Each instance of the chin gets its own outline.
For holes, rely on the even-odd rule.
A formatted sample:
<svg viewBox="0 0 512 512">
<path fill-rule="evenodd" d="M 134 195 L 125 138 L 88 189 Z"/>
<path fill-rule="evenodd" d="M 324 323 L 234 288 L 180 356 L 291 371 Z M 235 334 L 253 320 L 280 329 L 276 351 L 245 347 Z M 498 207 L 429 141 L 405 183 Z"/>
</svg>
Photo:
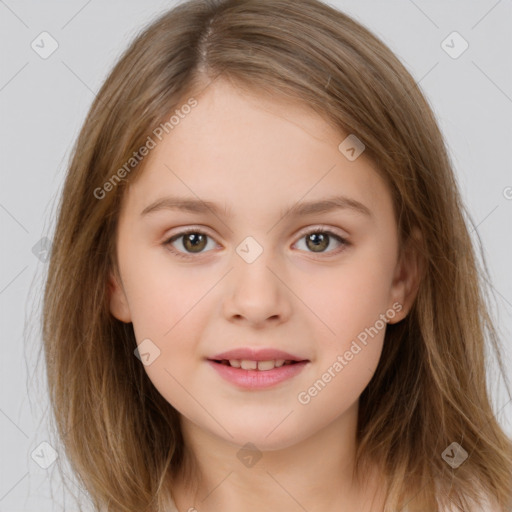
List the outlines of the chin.
<svg viewBox="0 0 512 512">
<path fill-rule="evenodd" d="M 222 426 L 232 435 L 227 434 L 222 428 L 216 428 L 217 435 L 219 435 L 227 441 L 238 447 L 251 443 L 262 451 L 271 451 L 285 449 L 296 444 L 306 437 L 306 433 L 299 430 L 294 422 L 284 419 L 287 415 L 282 413 L 276 421 L 265 419 L 259 421 L 255 418 L 245 418 L 243 422 L 228 422 L 226 416 Z"/>
</svg>

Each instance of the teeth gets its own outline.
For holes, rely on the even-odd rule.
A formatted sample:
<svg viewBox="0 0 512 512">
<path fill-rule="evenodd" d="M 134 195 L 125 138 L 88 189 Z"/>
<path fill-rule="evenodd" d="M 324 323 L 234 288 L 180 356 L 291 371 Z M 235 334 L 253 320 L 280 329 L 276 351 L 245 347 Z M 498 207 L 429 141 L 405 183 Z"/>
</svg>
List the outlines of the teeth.
<svg viewBox="0 0 512 512">
<path fill-rule="evenodd" d="M 287 361 L 283 360 L 256 361 L 247 360 L 229 360 L 229 365 L 235 368 L 241 368 L 247 370 L 257 370 L 264 371 L 269 370 L 280 367 L 286 364 L 292 364 L 292 361 L 288 360 Z"/>
<path fill-rule="evenodd" d="M 275 366 L 274 361 L 272 360 L 268 361 L 259 361 L 257 367 L 258 365 L 258 370 L 270 370 L 274 368 Z"/>
</svg>

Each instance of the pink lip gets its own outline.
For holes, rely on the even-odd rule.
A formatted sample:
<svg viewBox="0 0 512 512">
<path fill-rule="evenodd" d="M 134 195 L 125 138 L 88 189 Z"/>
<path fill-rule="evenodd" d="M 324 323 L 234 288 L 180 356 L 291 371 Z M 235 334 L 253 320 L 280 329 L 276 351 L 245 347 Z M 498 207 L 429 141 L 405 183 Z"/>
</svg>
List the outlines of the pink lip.
<svg viewBox="0 0 512 512">
<path fill-rule="evenodd" d="M 212 366 L 220 375 L 225 380 L 241 388 L 252 390 L 262 389 L 274 386 L 282 382 L 295 376 L 302 371 L 309 361 L 303 361 L 270 370 L 245 370 L 241 368 L 236 368 L 210 360 L 207 360 L 208 364 Z M 274 359 L 274 357 L 266 359 L 256 359 L 252 358 L 246 358 L 253 360 L 267 360 Z M 237 359 L 232 356 L 231 359 Z M 279 358 L 284 360 L 284 357 Z M 226 359 L 224 357 L 219 359 Z"/>
<path fill-rule="evenodd" d="M 242 360 L 261 361 L 280 360 L 303 361 L 307 361 L 307 359 L 279 350 L 268 348 L 259 349 L 253 348 L 238 348 L 218 354 L 212 357 L 208 358 L 210 361 L 217 360 L 215 361 L 226 360 Z"/>
</svg>

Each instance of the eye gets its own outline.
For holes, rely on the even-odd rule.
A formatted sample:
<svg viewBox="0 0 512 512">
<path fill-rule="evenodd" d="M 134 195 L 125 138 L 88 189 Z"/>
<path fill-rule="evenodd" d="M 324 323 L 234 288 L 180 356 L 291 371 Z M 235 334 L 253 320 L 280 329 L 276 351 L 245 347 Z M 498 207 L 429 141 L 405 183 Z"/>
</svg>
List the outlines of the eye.
<svg viewBox="0 0 512 512">
<path fill-rule="evenodd" d="M 162 244 L 179 257 L 184 258 L 189 258 L 193 255 L 203 253 L 208 244 L 208 239 L 212 238 L 206 233 L 196 228 L 191 228 L 174 235 Z M 338 253 L 351 244 L 346 239 L 330 230 L 322 227 L 318 227 L 313 230 L 305 233 L 298 241 L 305 239 L 306 250 L 315 253 Z M 332 246 L 333 238 L 341 249 L 337 250 L 331 250 L 327 251 L 326 249 Z M 177 248 L 174 244 L 178 242 L 182 246 Z M 214 248 L 216 243 L 213 243 Z"/>
<path fill-rule="evenodd" d="M 190 229 L 181 232 L 173 236 L 164 242 L 163 245 L 167 247 L 175 254 L 180 257 L 187 258 L 189 254 L 191 255 L 196 254 L 200 254 L 207 245 L 208 238 L 211 238 L 205 233 L 197 229 Z M 176 250 L 173 244 L 178 241 L 183 249 Z"/>
<path fill-rule="evenodd" d="M 299 241 L 305 239 L 306 250 L 309 250 L 314 253 L 323 253 L 327 252 L 336 254 L 346 246 L 350 245 L 348 241 L 339 235 L 330 230 L 320 227 L 306 233 L 306 234 L 301 237 Z M 326 251 L 328 247 L 332 246 L 332 240 L 334 238 L 341 248 L 339 251 L 334 250 Z"/>
</svg>

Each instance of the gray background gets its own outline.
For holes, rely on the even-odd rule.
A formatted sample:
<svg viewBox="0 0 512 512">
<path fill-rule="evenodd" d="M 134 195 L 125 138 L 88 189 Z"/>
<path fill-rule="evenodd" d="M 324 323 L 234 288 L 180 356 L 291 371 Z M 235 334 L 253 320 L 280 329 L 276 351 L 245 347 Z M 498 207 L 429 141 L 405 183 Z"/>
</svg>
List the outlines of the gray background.
<svg viewBox="0 0 512 512">
<path fill-rule="evenodd" d="M 36 366 L 40 342 L 38 318 L 45 267 L 44 257 L 33 254 L 33 247 L 44 237 L 52 237 L 56 200 L 62 185 L 71 148 L 95 94 L 116 59 L 140 29 L 160 13 L 176 4 L 169 1 L 110 1 L 88 0 L 46 1 L 0 0 L 1 69 L 0 74 L 1 143 L 0 232 L 2 244 L 0 271 L 1 352 L 0 365 L 0 512 L 63 510 L 65 494 L 60 491 L 61 482 L 54 463 L 46 469 L 34 460 L 50 462 L 51 448 L 40 443 L 49 442 L 65 458 L 48 433 L 48 412 L 43 371 Z M 512 330 L 512 277 L 509 266 L 512 259 L 512 178 L 510 154 L 512 139 L 512 5 L 510 0 L 448 1 L 405 0 L 381 1 L 330 1 L 368 27 L 391 47 L 419 83 L 434 110 L 447 141 L 464 199 L 477 228 L 471 234 L 482 241 L 495 295 L 493 311 L 505 344 L 507 369 L 512 367 L 510 337 Z M 512 436 L 512 406 L 492 368 L 489 377 L 496 415 L 508 433 Z M 30 46 L 43 30 L 49 32 L 59 45 L 53 54 L 44 60 Z M 450 57 L 440 44 L 455 30 L 469 43 L 468 49 L 457 58 Z M 460 41 L 448 39 L 452 54 L 461 49 Z M 68 504 L 66 510 L 77 509 Z"/>
</svg>

